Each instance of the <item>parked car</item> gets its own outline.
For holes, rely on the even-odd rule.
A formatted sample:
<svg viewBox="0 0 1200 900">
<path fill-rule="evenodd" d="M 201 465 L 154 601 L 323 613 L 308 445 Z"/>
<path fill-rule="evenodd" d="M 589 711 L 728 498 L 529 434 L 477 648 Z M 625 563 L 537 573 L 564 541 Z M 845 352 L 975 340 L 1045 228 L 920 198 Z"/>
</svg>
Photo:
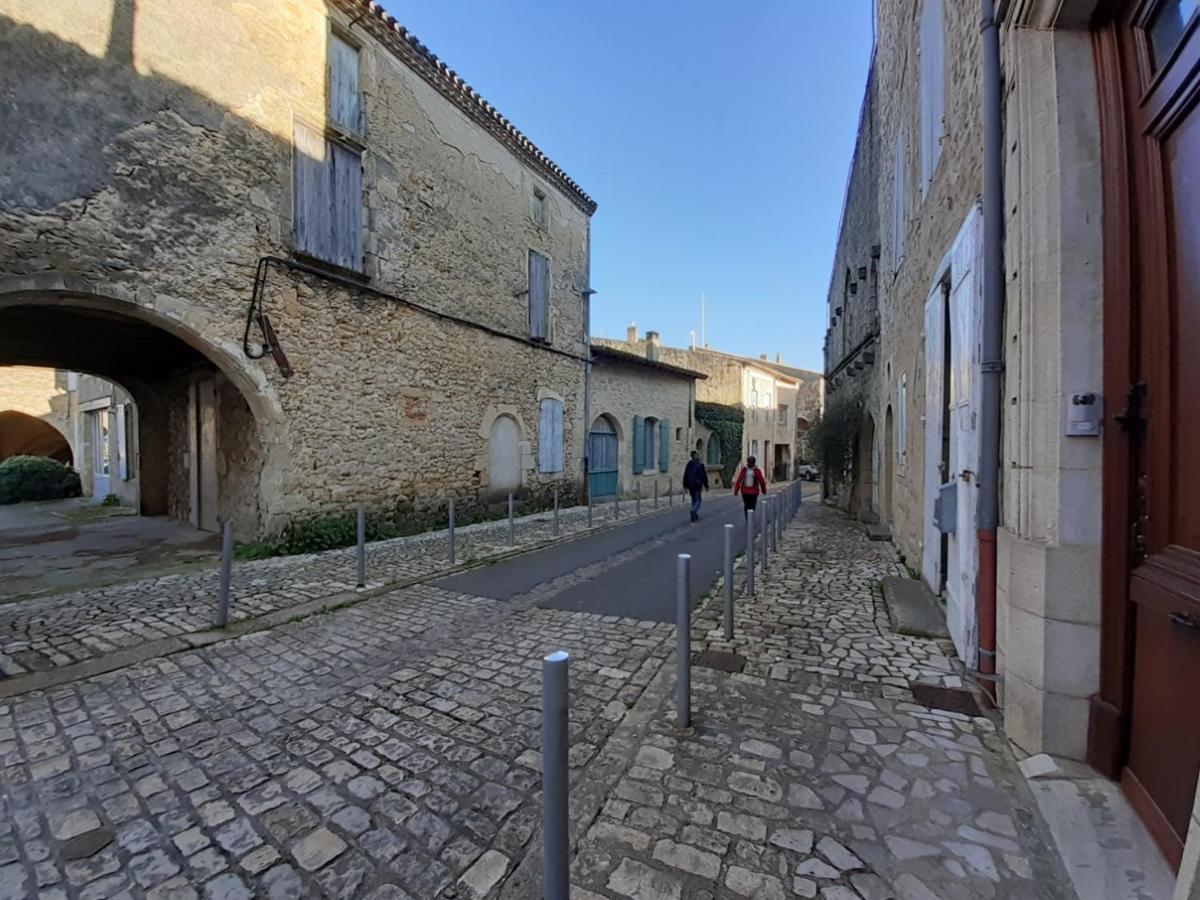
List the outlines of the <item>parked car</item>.
<svg viewBox="0 0 1200 900">
<path fill-rule="evenodd" d="M 809 481 L 817 481 L 820 477 L 820 472 L 817 465 L 805 463 L 797 466 L 796 473 L 797 478 Z"/>
</svg>

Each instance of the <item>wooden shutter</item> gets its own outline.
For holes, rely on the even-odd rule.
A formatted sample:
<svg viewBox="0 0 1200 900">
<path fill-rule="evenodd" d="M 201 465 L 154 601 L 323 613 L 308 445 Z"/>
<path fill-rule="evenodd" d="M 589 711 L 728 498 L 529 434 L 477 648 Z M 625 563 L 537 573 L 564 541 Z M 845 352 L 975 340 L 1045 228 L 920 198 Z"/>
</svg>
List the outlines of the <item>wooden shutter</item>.
<svg viewBox="0 0 1200 900">
<path fill-rule="evenodd" d="M 294 130 L 294 226 L 297 251 L 322 259 L 330 259 L 332 253 L 331 240 L 332 187 L 327 156 L 327 143 L 323 134 L 297 121 Z"/>
<path fill-rule="evenodd" d="M 563 403 L 556 399 L 547 398 L 542 401 L 540 407 L 539 438 L 539 470 L 544 473 L 555 473 L 564 471 L 563 418 Z"/>
<path fill-rule="evenodd" d="M 533 340 L 546 341 L 549 336 L 549 311 L 550 307 L 549 290 L 549 259 L 536 251 L 530 250 L 528 258 L 528 285 L 530 336 Z"/>
<path fill-rule="evenodd" d="M 129 480 L 128 451 L 127 428 L 127 404 L 118 404 L 115 409 L 116 415 L 116 426 L 118 473 L 120 480 Z"/>
<path fill-rule="evenodd" d="M 943 13 L 942 0 L 923 0 L 920 31 L 920 97 L 922 196 L 927 191 L 941 153 L 941 141 L 944 123 L 944 88 Z"/>
<path fill-rule="evenodd" d="M 333 200 L 332 233 L 331 238 L 332 256 L 327 258 L 332 262 L 345 268 L 357 271 L 362 269 L 363 219 L 362 160 L 360 153 L 336 143 L 330 143 L 332 164 Z"/>
<path fill-rule="evenodd" d="M 329 43 L 329 107 L 328 114 L 332 122 L 350 132 L 358 134 L 361 129 L 361 114 L 359 80 L 359 50 L 334 34 Z"/>
<path fill-rule="evenodd" d="M 634 474 L 641 474 L 644 468 L 645 438 L 643 417 L 634 415 L 633 419 L 632 434 L 633 438 L 632 453 L 632 470 Z"/>
<path fill-rule="evenodd" d="M 664 418 L 659 425 L 659 470 L 667 473 L 670 469 L 670 449 L 671 441 L 670 420 Z"/>
<path fill-rule="evenodd" d="M 904 256 L 906 217 L 905 201 L 906 197 L 906 154 L 903 134 L 897 134 L 894 153 L 893 200 L 893 221 L 892 272 L 898 271 Z"/>
</svg>

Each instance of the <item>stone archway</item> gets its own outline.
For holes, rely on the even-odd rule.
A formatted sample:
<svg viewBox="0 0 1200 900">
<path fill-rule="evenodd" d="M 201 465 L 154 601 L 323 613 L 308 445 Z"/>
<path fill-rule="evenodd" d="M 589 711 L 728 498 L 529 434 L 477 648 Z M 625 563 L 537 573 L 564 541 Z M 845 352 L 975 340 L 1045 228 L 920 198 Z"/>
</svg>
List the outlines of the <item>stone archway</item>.
<svg viewBox="0 0 1200 900">
<path fill-rule="evenodd" d="M 895 450 L 895 427 L 892 407 L 889 403 L 885 411 L 884 442 L 881 470 L 881 502 L 882 514 L 884 521 L 890 524 L 893 520 L 893 489 Z"/>
<path fill-rule="evenodd" d="M 251 537 L 275 530 L 282 524 L 284 503 L 281 491 L 286 463 L 286 421 L 278 399 L 261 366 L 244 357 L 238 344 L 228 338 L 231 322 L 217 322 L 191 303 L 146 292 L 133 297 L 119 284 L 101 290 L 81 278 L 54 272 L 0 278 L 0 365 L 31 365 L 88 373 L 118 383 L 128 391 L 138 409 L 137 441 L 143 513 L 167 515 L 212 529 L 220 521 L 231 521 L 237 534 Z"/>
<path fill-rule="evenodd" d="M 870 413 L 864 413 L 862 424 L 857 443 L 855 480 L 856 500 L 855 512 L 863 521 L 872 521 L 877 518 L 875 494 L 875 426 L 873 418 Z"/>
<path fill-rule="evenodd" d="M 0 461 L 17 455 L 41 456 L 51 458 L 70 466 L 74 464 L 74 457 L 68 438 L 51 424 L 39 418 L 14 410 L 2 410 L 0 414 Z"/>
</svg>

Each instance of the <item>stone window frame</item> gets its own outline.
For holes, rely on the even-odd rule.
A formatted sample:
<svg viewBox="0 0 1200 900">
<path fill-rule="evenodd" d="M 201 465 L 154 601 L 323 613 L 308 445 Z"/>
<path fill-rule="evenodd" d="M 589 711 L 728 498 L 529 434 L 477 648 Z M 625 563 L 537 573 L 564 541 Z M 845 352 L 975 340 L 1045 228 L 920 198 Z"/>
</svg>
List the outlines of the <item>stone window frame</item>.
<svg viewBox="0 0 1200 900">
<path fill-rule="evenodd" d="M 542 230 L 547 230 L 549 222 L 548 193 L 539 186 L 535 185 L 532 192 L 530 202 L 530 216 L 535 226 Z"/>
</svg>

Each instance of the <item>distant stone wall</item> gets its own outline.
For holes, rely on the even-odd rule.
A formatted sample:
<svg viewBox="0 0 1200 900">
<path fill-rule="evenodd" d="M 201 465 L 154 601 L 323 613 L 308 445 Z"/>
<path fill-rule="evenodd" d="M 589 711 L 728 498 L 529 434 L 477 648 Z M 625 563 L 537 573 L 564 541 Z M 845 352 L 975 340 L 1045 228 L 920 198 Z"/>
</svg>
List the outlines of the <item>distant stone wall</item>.
<svg viewBox="0 0 1200 900">
<path fill-rule="evenodd" d="M 13 411 L 37 418 L 54 427 L 73 445 L 67 387 L 67 373 L 56 369 L 22 366 L 0 366 L 0 412 Z"/>
</svg>

